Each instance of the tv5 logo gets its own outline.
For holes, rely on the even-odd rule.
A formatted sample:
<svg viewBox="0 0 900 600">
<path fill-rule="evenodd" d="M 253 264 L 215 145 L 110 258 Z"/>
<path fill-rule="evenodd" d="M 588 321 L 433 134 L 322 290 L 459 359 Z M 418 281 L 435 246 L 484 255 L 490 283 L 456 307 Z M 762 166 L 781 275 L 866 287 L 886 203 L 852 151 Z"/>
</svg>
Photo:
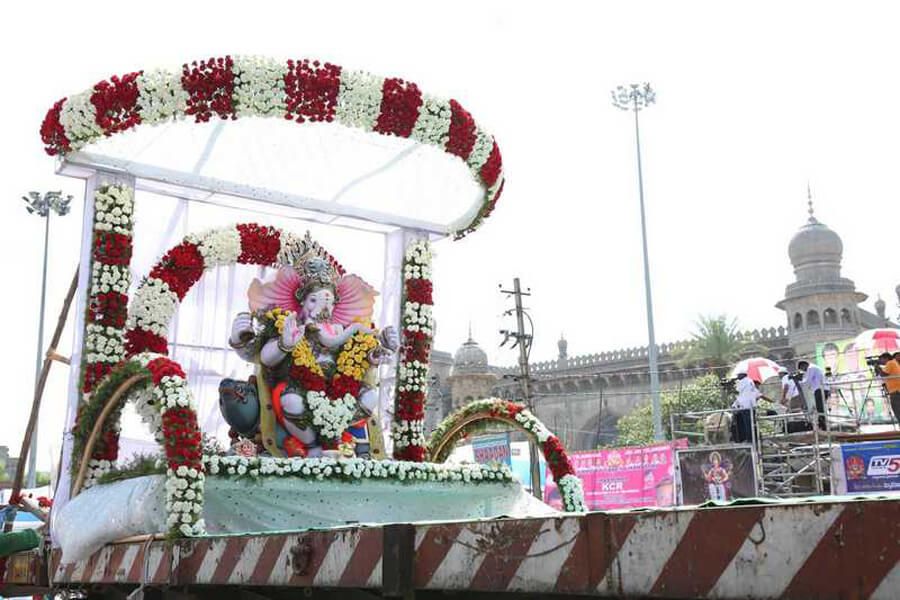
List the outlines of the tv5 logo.
<svg viewBox="0 0 900 600">
<path fill-rule="evenodd" d="M 885 456 L 875 456 L 871 457 L 869 463 L 867 471 L 867 475 L 871 476 L 886 475 L 893 475 L 900 474 L 900 455 L 887 455 Z"/>
</svg>

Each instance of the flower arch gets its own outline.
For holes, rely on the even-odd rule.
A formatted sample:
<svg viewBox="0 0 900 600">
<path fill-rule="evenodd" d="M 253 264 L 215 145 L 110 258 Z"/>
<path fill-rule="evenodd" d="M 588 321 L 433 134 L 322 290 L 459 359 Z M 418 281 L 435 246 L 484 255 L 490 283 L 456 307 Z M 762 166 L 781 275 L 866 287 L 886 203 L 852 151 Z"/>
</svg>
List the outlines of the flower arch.
<svg viewBox="0 0 900 600">
<path fill-rule="evenodd" d="M 452 413 L 439 424 L 432 434 L 428 442 L 428 456 L 431 461 L 440 463 L 446 460 L 457 443 L 467 436 L 482 431 L 491 423 L 501 423 L 522 430 L 538 443 L 560 490 L 564 508 L 571 512 L 581 512 L 587 510 L 584 498 L 583 487 L 567 454 L 559 439 L 530 411 L 521 404 L 497 398 L 473 401 Z"/>
<path fill-rule="evenodd" d="M 481 204 L 475 214 L 454 226 L 457 239 L 471 232 L 493 211 L 503 189 L 502 159 L 497 143 L 458 101 L 438 98 L 422 92 L 416 84 L 396 77 L 383 77 L 309 59 L 280 61 L 257 57 L 226 56 L 183 64 L 181 71 L 138 71 L 100 81 L 86 91 L 61 99 L 50 108 L 41 125 L 40 134 L 48 155 L 67 154 L 106 136 L 112 136 L 134 128 L 189 117 L 198 123 L 216 118 L 230 120 L 252 116 L 284 119 L 298 123 L 326 122 L 391 136 L 413 139 L 423 145 L 433 146 L 463 161 L 477 183 L 484 191 Z"/>
<path fill-rule="evenodd" d="M 128 357 L 147 352 L 166 355 L 168 351 L 167 341 L 169 324 L 184 297 L 206 271 L 219 266 L 242 264 L 265 266 L 289 265 L 308 251 L 313 251 L 327 259 L 339 275 L 345 274 L 344 268 L 315 241 L 275 227 L 246 223 L 218 228 L 185 237 L 182 242 L 168 250 L 154 266 L 137 289 L 128 311 L 127 329 L 125 333 L 125 350 Z"/>
<path fill-rule="evenodd" d="M 72 463 L 73 479 L 72 496 L 98 482 L 118 458 L 119 421 L 123 407 L 129 401 L 135 402 L 137 411 L 150 426 L 158 442 L 163 446 L 165 455 L 167 524 L 172 535 L 183 536 L 203 534 L 205 527 L 202 517 L 203 491 L 205 478 L 202 460 L 202 439 L 197 420 L 195 404 L 187 384 L 185 373 L 177 362 L 159 354 L 143 353 L 120 363 L 100 382 L 86 403 L 81 406 L 73 430 L 73 455 L 80 459 Z"/>
</svg>

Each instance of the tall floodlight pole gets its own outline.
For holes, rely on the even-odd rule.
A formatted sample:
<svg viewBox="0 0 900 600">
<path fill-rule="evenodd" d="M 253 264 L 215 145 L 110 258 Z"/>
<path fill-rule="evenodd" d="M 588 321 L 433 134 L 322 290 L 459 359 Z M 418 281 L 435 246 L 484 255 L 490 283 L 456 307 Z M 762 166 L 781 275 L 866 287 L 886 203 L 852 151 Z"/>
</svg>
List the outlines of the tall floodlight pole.
<svg viewBox="0 0 900 600">
<path fill-rule="evenodd" d="M 658 357 L 655 339 L 647 239 L 639 129 L 639 112 L 655 102 L 655 92 L 649 83 L 618 86 L 611 92 L 612 102 L 614 106 L 624 111 L 633 111 L 634 115 L 638 181 L 643 251 L 643 259 L 649 346 L 648 350 L 654 433 L 655 440 L 663 440 L 658 369 Z"/>
<path fill-rule="evenodd" d="M 48 263 L 48 251 L 50 218 L 51 212 L 55 212 L 58 216 L 64 216 L 69 212 L 72 199 L 71 195 L 64 197 L 60 191 L 47 192 L 42 195 L 38 192 L 32 191 L 22 198 L 25 202 L 27 211 L 44 219 L 44 238 L 42 279 L 38 326 L 37 352 L 36 359 L 35 386 L 38 385 L 44 357 L 43 347 L 45 306 Z M 26 483 L 27 488 L 36 488 L 37 427 L 35 423 L 28 455 L 28 471 Z M 18 459 L 23 461 L 25 456 Z"/>
</svg>

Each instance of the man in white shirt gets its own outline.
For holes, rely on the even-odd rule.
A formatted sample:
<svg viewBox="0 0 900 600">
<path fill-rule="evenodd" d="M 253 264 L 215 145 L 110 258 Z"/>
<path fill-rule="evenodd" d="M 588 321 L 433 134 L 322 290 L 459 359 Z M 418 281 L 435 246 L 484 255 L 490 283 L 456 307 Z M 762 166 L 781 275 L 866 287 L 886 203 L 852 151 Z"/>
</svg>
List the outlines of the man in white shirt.
<svg viewBox="0 0 900 600">
<path fill-rule="evenodd" d="M 797 363 L 798 370 L 804 374 L 802 381 L 812 391 L 815 402 L 816 411 L 819 415 L 818 420 L 819 429 L 826 429 L 825 416 L 824 389 L 825 385 L 824 371 L 816 365 L 812 364 L 805 360 L 802 360 Z"/>
<path fill-rule="evenodd" d="M 796 383 L 787 370 L 783 368 L 778 372 L 781 377 L 782 390 L 781 403 L 789 409 L 793 409 L 798 408 L 799 396 L 799 391 Z"/>
<path fill-rule="evenodd" d="M 735 426 L 734 437 L 734 441 L 738 443 L 748 442 L 752 441 L 752 431 L 751 427 L 752 411 L 756 406 L 757 401 L 761 394 L 756 385 L 745 373 L 737 373 L 736 389 L 738 394 L 731 406 L 734 411 L 734 420 Z"/>
</svg>

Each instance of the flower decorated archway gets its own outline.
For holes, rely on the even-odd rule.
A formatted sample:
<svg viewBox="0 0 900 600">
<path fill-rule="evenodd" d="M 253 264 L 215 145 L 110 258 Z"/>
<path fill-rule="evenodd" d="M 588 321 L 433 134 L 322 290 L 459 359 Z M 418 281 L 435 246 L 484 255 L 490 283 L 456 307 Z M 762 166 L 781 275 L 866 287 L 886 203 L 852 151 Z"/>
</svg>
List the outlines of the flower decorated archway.
<svg viewBox="0 0 900 600">
<path fill-rule="evenodd" d="M 497 398 L 490 398 L 471 402 L 452 413 L 439 424 L 430 437 L 427 450 L 429 460 L 439 463 L 446 461 L 455 446 L 460 440 L 483 431 L 491 424 L 504 424 L 523 431 L 537 442 L 549 466 L 554 479 L 560 489 L 563 506 L 567 512 L 587 511 L 582 484 L 561 442 L 540 420 L 521 404 Z"/>
<path fill-rule="evenodd" d="M 446 100 L 424 93 L 415 83 L 394 77 L 381 77 L 362 71 L 344 69 L 334 64 L 305 59 L 281 61 L 259 57 L 228 56 L 185 63 L 180 71 L 137 71 L 100 81 L 85 91 L 61 99 L 49 109 L 39 130 L 48 155 L 66 155 L 101 139 L 141 127 L 191 117 L 196 123 L 262 117 L 305 123 L 330 124 L 413 140 L 418 144 L 435 148 L 462 162 L 482 191 L 480 205 L 469 210 L 455 221 L 448 232 L 459 238 L 473 231 L 493 210 L 503 189 L 502 155 L 494 138 L 475 122 L 471 114 L 455 99 Z"/>
</svg>

